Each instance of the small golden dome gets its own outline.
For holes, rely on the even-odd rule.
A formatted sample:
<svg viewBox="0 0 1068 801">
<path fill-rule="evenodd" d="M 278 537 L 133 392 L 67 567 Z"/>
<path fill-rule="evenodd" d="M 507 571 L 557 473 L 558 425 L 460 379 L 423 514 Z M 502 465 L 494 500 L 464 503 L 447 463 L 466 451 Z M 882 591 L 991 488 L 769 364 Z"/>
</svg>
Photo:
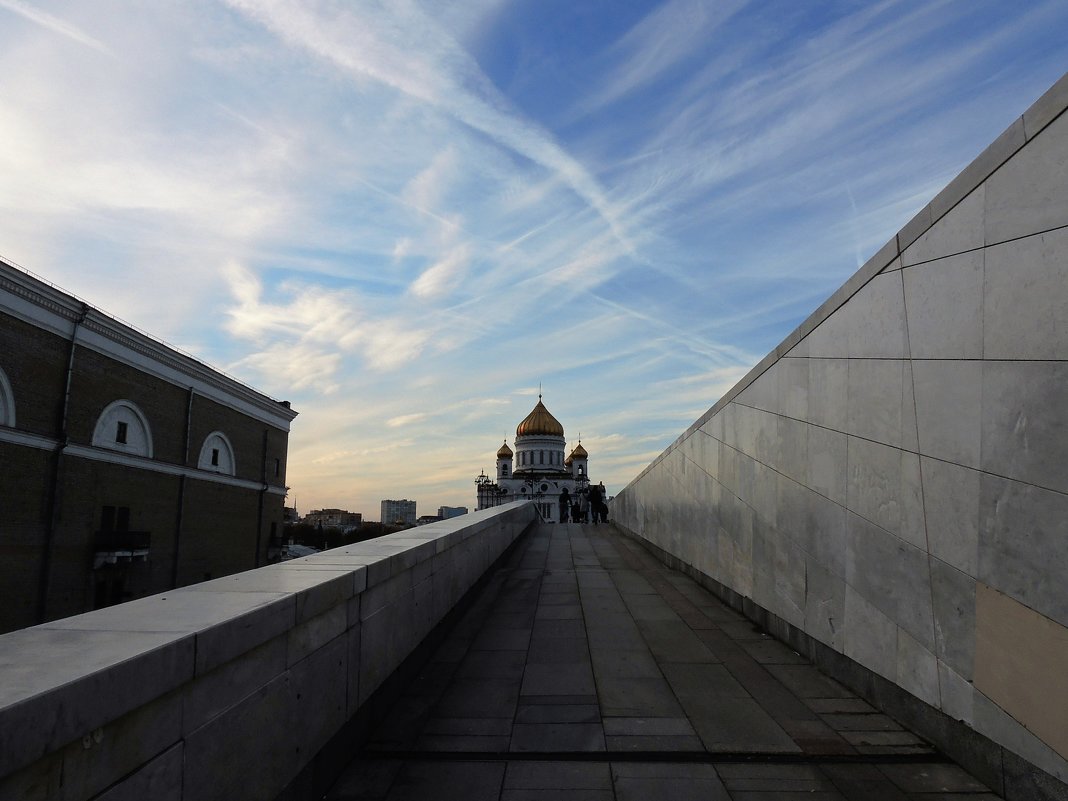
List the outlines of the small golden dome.
<svg viewBox="0 0 1068 801">
<path fill-rule="evenodd" d="M 513 452 L 507 444 L 506 440 L 505 442 L 497 452 L 497 458 L 509 458 L 509 459 L 513 457 Z"/>
<path fill-rule="evenodd" d="M 572 451 L 568 458 L 569 461 L 575 458 L 588 458 L 588 453 L 585 448 L 581 445 L 581 441 Z"/>
<path fill-rule="evenodd" d="M 544 435 L 564 437 L 564 428 L 547 409 L 539 396 L 539 401 L 532 411 L 517 427 L 516 436 Z"/>
</svg>

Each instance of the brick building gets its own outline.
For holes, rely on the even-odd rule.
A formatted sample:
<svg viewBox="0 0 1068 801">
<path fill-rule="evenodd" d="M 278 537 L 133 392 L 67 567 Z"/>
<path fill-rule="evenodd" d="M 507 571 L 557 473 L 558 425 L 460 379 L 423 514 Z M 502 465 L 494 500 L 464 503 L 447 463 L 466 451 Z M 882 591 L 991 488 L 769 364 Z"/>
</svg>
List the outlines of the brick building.
<svg viewBox="0 0 1068 801">
<path fill-rule="evenodd" d="M 262 565 L 275 555 L 282 524 L 288 432 L 295 414 L 286 402 L 277 402 L 123 324 L 96 309 L 0 260 L 0 477 L 4 491 L 0 499 L 0 633 Z"/>
</svg>

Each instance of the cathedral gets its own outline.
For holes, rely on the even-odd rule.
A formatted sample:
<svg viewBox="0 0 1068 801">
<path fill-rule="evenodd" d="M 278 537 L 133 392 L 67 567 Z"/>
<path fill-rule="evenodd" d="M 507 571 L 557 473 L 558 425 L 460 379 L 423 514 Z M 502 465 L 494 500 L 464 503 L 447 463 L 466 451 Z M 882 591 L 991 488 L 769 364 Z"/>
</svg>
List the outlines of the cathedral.
<svg viewBox="0 0 1068 801">
<path fill-rule="evenodd" d="M 564 489 L 573 501 L 590 485 L 587 468 L 588 454 L 580 441 L 565 458 L 566 446 L 563 427 L 544 405 L 540 395 L 535 407 L 517 427 L 514 454 L 506 440 L 496 453 L 496 480 L 482 473 L 476 480 L 478 509 L 483 509 L 518 500 L 532 499 L 538 506 L 543 519 L 554 522 L 561 522 L 560 498 Z"/>
</svg>

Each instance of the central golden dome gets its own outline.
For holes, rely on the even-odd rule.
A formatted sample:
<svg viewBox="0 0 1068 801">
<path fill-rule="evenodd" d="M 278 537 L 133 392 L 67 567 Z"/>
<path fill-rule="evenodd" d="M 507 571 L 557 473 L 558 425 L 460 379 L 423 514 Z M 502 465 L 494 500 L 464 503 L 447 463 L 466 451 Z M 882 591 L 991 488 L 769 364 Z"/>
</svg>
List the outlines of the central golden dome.
<svg viewBox="0 0 1068 801">
<path fill-rule="evenodd" d="M 564 428 L 547 409 L 539 396 L 539 401 L 532 411 L 517 427 L 515 436 L 547 435 L 564 437 Z"/>
</svg>

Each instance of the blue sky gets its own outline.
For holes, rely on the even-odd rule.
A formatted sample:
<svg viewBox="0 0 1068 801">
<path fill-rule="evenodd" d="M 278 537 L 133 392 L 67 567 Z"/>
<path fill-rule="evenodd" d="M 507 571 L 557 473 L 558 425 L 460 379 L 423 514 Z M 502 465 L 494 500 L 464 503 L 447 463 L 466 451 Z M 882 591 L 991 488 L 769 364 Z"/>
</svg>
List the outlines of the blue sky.
<svg viewBox="0 0 1068 801">
<path fill-rule="evenodd" d="M 327 2 L 275 0 L 67 3 L 0 0 L 0 255 L 298 409 L 290 439 L 288 484 L 299 508 L 343 507 L 377 520 L 380 498 L 416 498 L 421 515 L 444 505 L 474 505 L 474 478 L 536 402 L 539 384 L 572 445 L 581 433 L 593 476 L 615 493 L 811 312 L 1068 68 L 1068 3 L 989 0 L 936 2 L 429 0 Z"/>
</svg>

